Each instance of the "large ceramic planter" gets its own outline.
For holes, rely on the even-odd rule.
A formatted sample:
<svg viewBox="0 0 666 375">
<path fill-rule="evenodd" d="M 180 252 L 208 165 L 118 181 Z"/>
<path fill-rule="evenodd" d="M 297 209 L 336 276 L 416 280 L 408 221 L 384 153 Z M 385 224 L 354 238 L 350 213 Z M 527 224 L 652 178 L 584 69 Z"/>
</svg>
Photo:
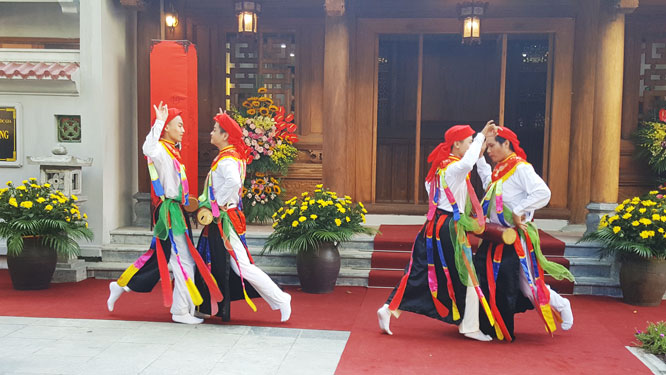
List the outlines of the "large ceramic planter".
<svg viewBox="0 0 666 375">
<path fill-rule="evenodd" d="M 332 243 L 322 243 L 318 249 L 297 254 L 297 270 L 303 292 L 321 294 L 333 292 L 336 283 L 340 268 L 340 256 L 337 247 Z"/>
<path fill-rule="evenodd" d="M 623 301 L 626 303 L 639 306 L 657 306 L 661 303 L 663 295 L 666 291 L 666 260 L 651 259 L 647 259 L 636 257 L 625 257 L 622 261 L 620 273 L 620 284 L 623 294 Z"/>
<path fill-rule="evenodd" d="M 49 288 L 57 262 L 57 254 L 53 249 L 43 246 L 38 238 L 33 237 L 29 238 L 24 238 L 24 244 L 23 251 L 17 256 L 7 255 L 8 268 L 14 289 L 21 290 L 36 290 Z"/>
</svg>

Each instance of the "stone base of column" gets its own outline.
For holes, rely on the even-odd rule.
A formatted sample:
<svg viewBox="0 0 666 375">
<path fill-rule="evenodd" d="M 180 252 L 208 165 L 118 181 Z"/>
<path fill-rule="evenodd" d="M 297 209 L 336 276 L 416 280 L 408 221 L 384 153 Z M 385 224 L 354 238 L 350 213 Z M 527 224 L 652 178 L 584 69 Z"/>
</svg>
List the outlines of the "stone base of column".
<svg viewBox="0 0 666 375">
<path fill-rule="evenodd" d="M 134 226 L 150 228 L 151 222 L 151 200 L 150 193 L 143 193 L 139 192 L 133 195 L 133 197 L 136 201 L 133 207 L 132 225 Z"/>
<path fill-rule="evenodd" d="M 87 268 L 84 260 L 73 257 L 69 257 L 58 255 L 58 260 L 54 274 L 51 283 L 78 282 L 87 279 Z"/>
<path fill-rule="evenodd" d="M 588 213 L 586 219 L 586 233 L 588 233 L 597 230 L 599 224 L 602 217 L 606 214 L 613 213 L 618 204 L 616 203 L 598 203 L 592 202 L 587 205 Z"/>
</svg>

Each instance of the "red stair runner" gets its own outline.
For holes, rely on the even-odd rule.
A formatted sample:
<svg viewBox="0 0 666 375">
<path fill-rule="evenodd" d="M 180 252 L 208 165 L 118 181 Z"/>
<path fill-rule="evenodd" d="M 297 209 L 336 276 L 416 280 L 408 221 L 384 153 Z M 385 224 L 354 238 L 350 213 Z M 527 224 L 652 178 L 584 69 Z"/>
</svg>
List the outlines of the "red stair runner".
<svg viewBox="0 0 666 375">
<path fill-rule="evenodd" d="M 414 240 L 422 226 L 418 225 L 382 225 L 374 239 L 374 250 L 371 260 L 371 270 L 369 276 L 368 285 L 372 287 L 393 287 L 398 283 L 404 272 L 404 268 L 408 265 Z M 540 230 L 541 247 L 542 253 L 550 260 L 569 268 L 569 261 L 564 257 L 565 243 Z M 559 281 L 547 275 L 546 280 L 549 285 L 560 293 L 569 294 L 573 293 L 573 284 L 567 280 Z M 477 249 L 479 239 L 471 235 L 470 240 L 473 252 Z"/>
</svg>

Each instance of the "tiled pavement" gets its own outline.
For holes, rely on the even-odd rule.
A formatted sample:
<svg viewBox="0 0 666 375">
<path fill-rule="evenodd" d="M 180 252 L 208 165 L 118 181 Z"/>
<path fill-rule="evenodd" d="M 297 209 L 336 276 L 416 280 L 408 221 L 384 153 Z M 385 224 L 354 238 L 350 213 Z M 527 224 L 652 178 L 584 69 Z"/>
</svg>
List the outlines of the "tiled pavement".
<svg viewBox="0 0 666 375">
<path fill-rule="evenodd" d="M 349 336 L 349 332 L 207 324 L 193 326 L 167 323 L 103 320 L 8 317 L 0 317 L 0 374 L 128 374 L 198 374 L 232 374 L 333 374 L 337 366 Z"/>
</svg>

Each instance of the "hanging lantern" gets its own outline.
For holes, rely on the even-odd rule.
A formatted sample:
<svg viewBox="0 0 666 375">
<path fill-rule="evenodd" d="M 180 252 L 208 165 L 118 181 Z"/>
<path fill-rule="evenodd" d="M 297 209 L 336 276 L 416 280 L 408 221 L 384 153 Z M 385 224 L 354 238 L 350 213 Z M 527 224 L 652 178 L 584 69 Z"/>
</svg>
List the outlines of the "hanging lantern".
<svg viewBox="0 0 666 375">
<path fill-rule="evenodd" d="M 165 13 L 165 22 L 166 26 L 170 28 L 171 32 L 173 32 L 178 25 L 178 14 L 175 10 L 172 2 L 169 5 L 169 11 Z"/>
<path fill-rule="evenodd" d="M 238 20 L 238 32 L 244 34 L 255 34 L 257 31 L 257 18 L 259 13 L 261 13 L 261 3 L 257 1 L 247 1 L 235 1 L 235 10 Z"/>
<path fill-rule="evenodd" d="M 481 20 L 485 13 L 488 6 L 488 2 L 466 2 L 457 5 L 457 8 L 459 16 L 462 21 L 462 43 L 469 45 L 481 43 Z"/>
</svg>

